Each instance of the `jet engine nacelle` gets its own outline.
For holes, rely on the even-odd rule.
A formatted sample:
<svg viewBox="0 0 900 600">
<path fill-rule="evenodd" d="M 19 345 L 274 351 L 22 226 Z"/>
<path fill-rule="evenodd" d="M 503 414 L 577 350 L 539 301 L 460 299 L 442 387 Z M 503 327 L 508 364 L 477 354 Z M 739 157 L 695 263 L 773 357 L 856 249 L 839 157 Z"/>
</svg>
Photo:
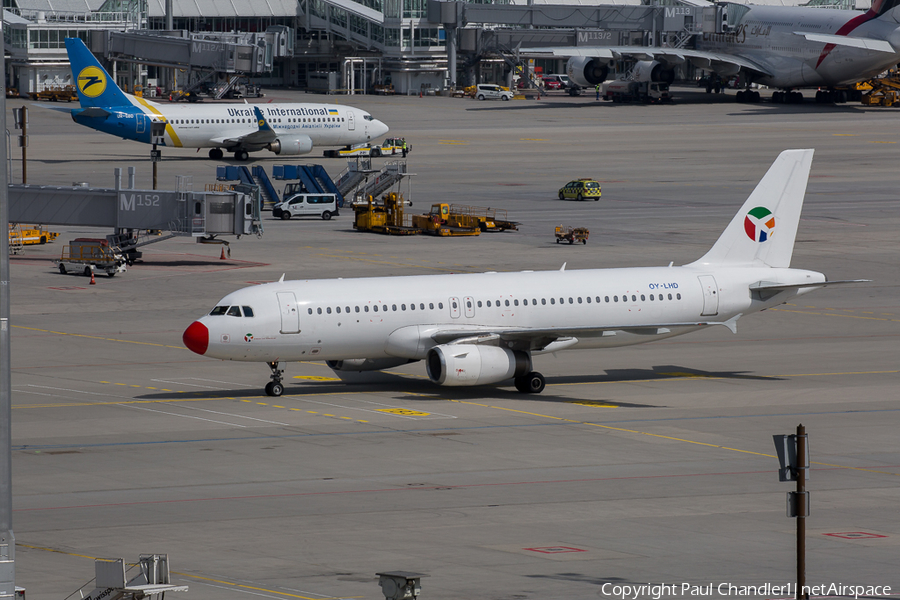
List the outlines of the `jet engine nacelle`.
<svg viewBox="0 0 900 600">
<path fill-rule="evenodd" d="M 532 361 L 527 353 L 494 346 L 467 344 L 447 344 L 431 347 L 426 356 L 426 370 L 431 381 L 443 386 L 471 386 L 496 383 L 515 377 L 524 376 L 532 370 Z"/>
<path fill-rule="evenodd" d="M 387 369 L 417 361 L 413 359 L 401 358 L 389 358 L 367 359 L 369 358 L 357 359 L 331 360 L 326 361 L 326 365 L 334 371 L 352 371 L 356 372 L 367 371 L 373 371 Z"/>
<path fill-rule="evenodd" d="M 674 70 L 657 61 L 638 61 L 635 65 L 632 74 L 633 80 L 641 82 L 665 83 L 670 84 L 674 81 L 675 75 Z"/>
<path fill-rule="evenodd" d="M 592 87 L 605 81 L 608 77 L 610 70 L 610 61 L 598 58 L 582 57 L 572 57 L 567 61 L 566 72 L 570 80 L 574 83 L 582 87 Z"/>
<path fill-rule="evenodd" d="M 311 138 L 305 135 L 296 136 L 280 137 L 269 144 L 268 149 L 278 155 L 294 155 L 305 154 L 311 152 L 313 145 Z"/>
</svg>

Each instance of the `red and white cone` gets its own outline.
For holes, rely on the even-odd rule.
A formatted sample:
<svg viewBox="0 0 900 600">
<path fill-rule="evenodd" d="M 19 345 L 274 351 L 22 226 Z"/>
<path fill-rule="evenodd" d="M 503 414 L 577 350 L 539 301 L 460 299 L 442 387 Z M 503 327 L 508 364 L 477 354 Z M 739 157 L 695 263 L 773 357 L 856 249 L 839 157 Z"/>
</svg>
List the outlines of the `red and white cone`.
<svg viewBox="0 0 900 600">
<path fill-rule="evenodd" d="M 91 274 L 90 285 L 96 285 L 96 283 L 93 270 L 91 270 Z"/>
<path fill-rule="evenodd" d="M 223 245 L 221 252 L 220 259 L 221 260 L 226 260 L 225 249 Z"/>
</svg>

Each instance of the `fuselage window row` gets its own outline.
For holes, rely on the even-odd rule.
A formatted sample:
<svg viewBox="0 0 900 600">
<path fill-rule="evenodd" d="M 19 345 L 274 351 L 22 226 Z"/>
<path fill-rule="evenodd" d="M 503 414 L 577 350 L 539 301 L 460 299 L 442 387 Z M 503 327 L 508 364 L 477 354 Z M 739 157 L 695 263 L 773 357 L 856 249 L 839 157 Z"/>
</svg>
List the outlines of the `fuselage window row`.
<svg viewBox="0 0 900 600">
<path fill-rule="evenodd" d="M 493 301 L 476 301 L 474 306 L 481 308 L 485 306 L 489 308 L 513 307 L 521 305 L 519 299 L 510 299 Z M 593 297 L 579 297 L 559 298 L 559 305 L 571 304 L 601 303 L 601 296 Z M 674 294 L 668 293 L 667 295 L 661 294 L 640 295 L 640 301 L 646 302 L 650 301 L 681 300 L 683 296 L 679 293 Z M 360 307 L 356 305 L 353 310 L 348 306 L 342 307 L 324 307 L 324 314 L 361 312 Z M 417 310 L 415 303 L 397 305 L 392 303 L 389 308 L 392 312 L 411 310 Z M 209 315 L 230 314 L 229 308 L 235 309 L 239 307 L 216 307 Z M 602 302 L 607 303 L 618 303 L 621 298 L 617 295 L 611 296 L 604 296 Z M 323 307 L 314 309 L 309 306 L 308 315 L 323 314 Z M 244 316 L 253 316 L 251 307 L 244 307 Z M 623 294 L 620 301 L 626 304 L 629 300 L 629 294 Z M 638 295 L 631 293 L 630 298 L 631 302 L 638 302 Z M 550 305 L 557 305 L 557 299 L 552 297 L 548 300 Z M 471 300 L 466 300 L 466 309 L 472 309 L 473 305 Z M 371 310 L 379 313 L 379 304 L 373 304 Z M 459 310 L 459 305 L 452 301 L 451 306 L 454 311 Z M 386 313 L 389 309 L 388 305 L 382 305 L 380 311 Z M 524 307 L 529 305 L 529 299 L 522 299 L 521 303 Z M 369 305 L 363 305 L 362 312 L 370 312 Z M 547 298 L 542 298 L 539 304 L 547 306 Z M 531 299 L 531 305 L 538 306 L 538 299 Z M 429 310 L 435 310 L 435 303 L 428 303 Z M 425 310 L 425 303 L 419 303 L 419 310 Z M 443 309 L 443 303 L 438 302 L 438 309 Z M 239 313 L 232 316 L 241 316 Z"/>
</svg>

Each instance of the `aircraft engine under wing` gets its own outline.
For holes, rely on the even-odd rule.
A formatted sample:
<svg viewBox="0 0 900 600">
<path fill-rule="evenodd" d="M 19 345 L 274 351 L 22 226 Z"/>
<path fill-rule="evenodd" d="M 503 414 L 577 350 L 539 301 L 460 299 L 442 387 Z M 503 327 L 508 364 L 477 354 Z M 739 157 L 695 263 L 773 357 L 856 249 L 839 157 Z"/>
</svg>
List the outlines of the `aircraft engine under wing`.
<svg viewBox="0 0 900 600">
<path fill-rule="evenodd" d="M 581 64 L 586 69 L 594 59 L 596 67 L 626 57 L 642 61 L 657 61 L 670 70 L 688 60 L 699 68 L 711 70 L 723 76 L 735 75 L 741 69 L 764 76 L 773 76 L 771 70 L 756 62 L 743 57 L 725 53 L 691 49 L 678 49 L 658 47 L 624 46 L 614 47 L 553 47 L 521 48 L 518 52 L 520 56 L 537 57 L 571 57 L 567 66 L 567 73 L 574 82 L 576 78 L 568 67 Z M 585 86 L 587 81 L 592 86 L 597 84 L 584 77 L 582 82 L 575 81 L 580 85 Z M 576 56 L 583 61 L 575 61 Z"/>
<path fill-rule="evenodd" d="M 596 57 L 574 56 L 568 59 L 566 67 L 566 72 L 570 80 L 576 84 L 583 87 L 589 87 L 594 86 L 603 82 L 608 78 L 610 71 L 610 60 Z"/>
<path fill-rule="evenodd" d="M 310 137 L 306 135 L 299 135 L 297 136 L 280 136 L 268 145 L 268 149 L 278 155 L 296 155 L 310 153 L 313 147 L 313 143 Z"/>
</svg>

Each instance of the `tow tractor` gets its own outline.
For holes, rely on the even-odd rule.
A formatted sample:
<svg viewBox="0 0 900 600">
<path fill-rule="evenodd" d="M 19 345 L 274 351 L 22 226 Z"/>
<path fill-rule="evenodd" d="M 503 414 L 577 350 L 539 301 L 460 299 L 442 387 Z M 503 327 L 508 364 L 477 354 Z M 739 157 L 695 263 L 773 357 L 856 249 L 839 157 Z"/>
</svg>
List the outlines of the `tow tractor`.
<svg viewBox="0 0 900 600">
<path fill-rule="evenodd" d="M 126 259 L 117 247 L 110 245 L 106 239 L 77 238 L 68 245 L 64 246 L 60 259 L 54 260 L 61 274 L 74 273 L 80 273 L 90 277 L 94 271 L 104 272 L 110 277 L 126 271 Z"/>
<path fill-rule="evenodd" d="M 24 245 L 43 244 L 54 241 L 59 235 L 59 233 L 47 231 L 43 230 L 42 226 L 38 225 L 31 227 L 14 224 L 10 224 L 9 235 L 10 244 Z"/>
<path fill-rule="evenodd" d="M 589 236 L 589 230 L 586 228 L 580 228 L 562 225 L 558 225 L 555 229 L 556 244 L 566 241 L 570 244 L 574 244 L 576 242 L 581 242 L 582 244 L 586 244 Z"/>
<path fill-rule="evenodd" d="M 362 144 L 354 146 L 349 146 L 339 149 L 331 149 L 323 151 L 323 156 L 328 158 L 361 157 L 376 157 L 408 154 L 412 149 L 411 145 L 406 144 L 406 150 L 404 154 L 404 146 L 405 142 L 404 138 L 387 138 L 381 145 L 373 146 L 369 144 Z"/>
</svg>

